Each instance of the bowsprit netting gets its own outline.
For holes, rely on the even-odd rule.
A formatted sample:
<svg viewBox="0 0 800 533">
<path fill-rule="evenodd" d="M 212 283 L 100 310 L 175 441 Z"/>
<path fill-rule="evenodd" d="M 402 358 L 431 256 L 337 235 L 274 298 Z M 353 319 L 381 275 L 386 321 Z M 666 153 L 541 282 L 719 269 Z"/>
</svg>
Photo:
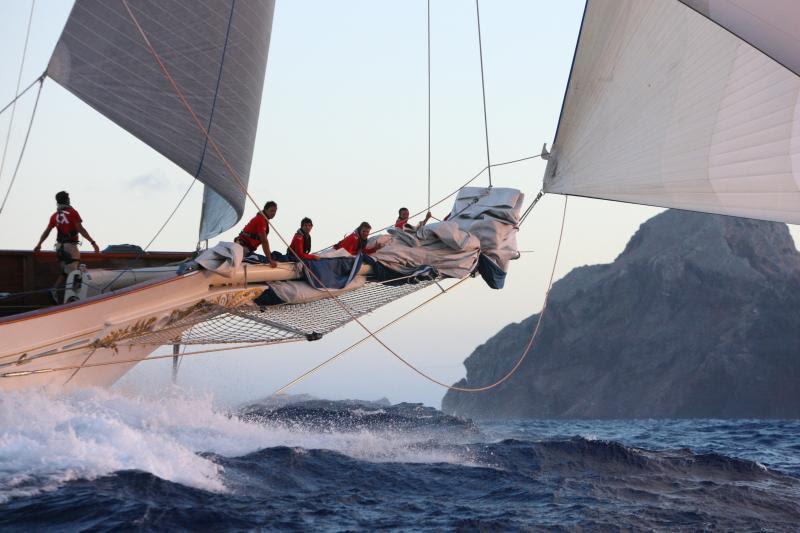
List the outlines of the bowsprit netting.
<svg viewBox="0 0 800 533">
<path fill-rule="evenodd" d="M 278 343 L 302 340 L 315 340 L 353 320 L 407 295 L 429 286 L 436 281 L 422 281 L 417 283 L 394 286 L 382 283 L 368 282 L 362 287 L 337 296 L 339 304 L 332 298 L 297 304 L 285 304 L 260 308 L 248 303 L 230 307 L 206 301 L 196 304 L 186 311 L 186 316 L 169 322 L 165 325 L 146 332 L 132 332 L 128 336 L 116 340 L 115 345 L 220 344 L 251 343 Z M 343 304 L 351 313 L 342 309 Z"/>
</svg>

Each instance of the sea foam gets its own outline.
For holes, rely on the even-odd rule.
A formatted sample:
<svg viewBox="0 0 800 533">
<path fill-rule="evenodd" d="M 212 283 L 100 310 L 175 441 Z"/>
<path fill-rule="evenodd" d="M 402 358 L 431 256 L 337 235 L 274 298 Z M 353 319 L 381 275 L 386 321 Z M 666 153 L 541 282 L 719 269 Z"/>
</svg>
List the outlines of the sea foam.
<svg viewBox="0 0 800 533">
<path fill-rule="evenodd" d="M 157 396 L 145 397 L 113 390 L 89 389 L 58 395 L 37 391 L 5 393 L 0 400 L 0 502 L 15 496 L 24 496 L 59 487 L 65 482 L 76 479 L 94 479 L 123 470 L 140 470 L 170 481 L 201 489 L 218 492 L 226 491 L 224 469 L 203 452 L 228 457 L 241 456 L 261 449 L 279 446 L 298 448 L 331 450 L 362 460 L 378 462 L 392 461 L 425 463 L 440 462 L 471 464 L 470 460 L 459 453 L 451 453 L 445 449 L 420 445 L 420 438 L 412 433 L 385 431 L 318 431 L 276 423 L 246 421 L 226 410 L 214 407 L 212 395 L 187 393 L 175 387 Z"/>
</svg>

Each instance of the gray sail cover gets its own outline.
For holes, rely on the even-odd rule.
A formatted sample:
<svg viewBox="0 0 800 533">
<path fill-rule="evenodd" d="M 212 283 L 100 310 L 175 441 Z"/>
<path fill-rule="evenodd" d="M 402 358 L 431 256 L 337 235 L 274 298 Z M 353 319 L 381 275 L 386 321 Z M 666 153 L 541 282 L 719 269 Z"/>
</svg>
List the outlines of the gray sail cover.
<svg viewBox="0 0 800 533">
<path fill-rule="evenodd" d="M 46 70 L 49 76 L 89 105 L 149 145 L 205 184 L 200 240 L 208 239 L 234 226 L 242 215 L 253 152 L 272 24 L 275 0 L 128 0 L 127 4 L 181 92 L 242 183 L 237 182 L 184 105 L 157 62 L 121 0 L 77 0 Z"/>
</svg>

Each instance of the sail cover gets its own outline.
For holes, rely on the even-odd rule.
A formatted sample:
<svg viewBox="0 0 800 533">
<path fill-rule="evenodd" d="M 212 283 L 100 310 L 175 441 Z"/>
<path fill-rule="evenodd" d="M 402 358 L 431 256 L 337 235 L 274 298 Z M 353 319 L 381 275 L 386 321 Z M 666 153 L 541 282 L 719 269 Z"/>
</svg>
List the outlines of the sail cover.
<svg viewBox="0 0 800 533">
<path fill-rule="evenodd" d="M 274 0 L 127 0 L 133 18 L 121 0 L 77 0 L 49 63 L 47 72 L 50 77 L 92 107 L 149 145 L 205 184 L 200 240 L 208 239 L 232 227 L 242 216 L 255 139 L 274 8 Z M 137 27 L 137 22 L 207 133 L 201 130 L 168 80 Z M 237 181 L 210 143 L 209 135 L 242 183 Z"/>
<path fill-rule="evenodd" d="M 797 22 L 800 18 L 800 2 L 757 2 L 741 0 L 716 1 L 674 0 L 588 0 L 557 133 L 545 174 L 544 190 L 552 192 L 800 224 L 800 78 L 796 73 L 800 51 Z"/>
</svg>

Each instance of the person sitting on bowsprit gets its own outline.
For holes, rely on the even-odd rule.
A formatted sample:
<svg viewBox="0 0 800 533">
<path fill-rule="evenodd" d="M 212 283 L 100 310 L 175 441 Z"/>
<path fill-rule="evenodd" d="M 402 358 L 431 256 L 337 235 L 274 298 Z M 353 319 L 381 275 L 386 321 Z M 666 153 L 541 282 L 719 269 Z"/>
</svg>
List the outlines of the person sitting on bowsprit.
<svg viewBox="0 0 800 533">
<path fill-rule="evenodd" d="M 268 201 L 264 206 L 263 211 L 255 215 L 245 226 L 238 236 L 233 240 L 244 248 L 245 256 L 249 255 L 255 252 L 260 245 L 271 267 L 275 268 L 278 264 L 272 256 L 267 237 L 269 230 L 269 225 L 268 221 L 275 217 L 277 210 L 277 203 L 273 201 Z"/>
<path fill-rule="evenodd" d="M 425 225 L 432 216 L 432 214 L 428 211 L 424 220 L 419 223 L 415 226 L 411 225 L 408 221 L 410 216 L 410 213 L 408 209 L 404 207 L 401 207 L 398 212 L 398 217 L 394 225 L 395 228 L 403 230 L 415 231 Z"/>
<path fill-rule="evenodd" d="M 343 249 L 347 251 L 352 255 L 358 255 L 362 253 L 369 255 L 381 248 L 380 244 L 370 247 L 366 247 L 371 227 L 370 223 L 362 222 L 352 233 L 334 245 L 334 249 Z"/>
<path fill-rule="evenodd" d="M 57 211 L 52 215 L 46 228 L 42 234 L 38 243 L 34 248 L 34 252 L 40 251 L 42 243 L 47 239 L 52 229 L 55 228 L 57 232 L 56 239 L 56 253 L 61 266 L 60 273 L 51 292 L 51 296 L 55 302 L 60 302 L 55 293 L 64 281 L 69 273 L 77 269 L 80 259 L 79 241 L 77 236 L 81 235 L 87 239 L 92 246 L 95 252 L 99 252 L 99 248 L 82 224 L 82 219 L 79 214 L 70 204 L 69 194 L 65 191 L 60 191 L 55 196 L 57 204 Z"/>
<path fill-rule="evenodd" d="M 309 253 L 311 249 L 311 238 L 310 233 L 313 226 L 312 220 L 305 216 L 301 221 L 300 227 L 295 234 L 291 242 L 286 254 L 292 261 L 298 261 L 298 258 L 304 261 L 309 260 L 315 260 L 320 258 L 316 255 Z"/>
</svg>

